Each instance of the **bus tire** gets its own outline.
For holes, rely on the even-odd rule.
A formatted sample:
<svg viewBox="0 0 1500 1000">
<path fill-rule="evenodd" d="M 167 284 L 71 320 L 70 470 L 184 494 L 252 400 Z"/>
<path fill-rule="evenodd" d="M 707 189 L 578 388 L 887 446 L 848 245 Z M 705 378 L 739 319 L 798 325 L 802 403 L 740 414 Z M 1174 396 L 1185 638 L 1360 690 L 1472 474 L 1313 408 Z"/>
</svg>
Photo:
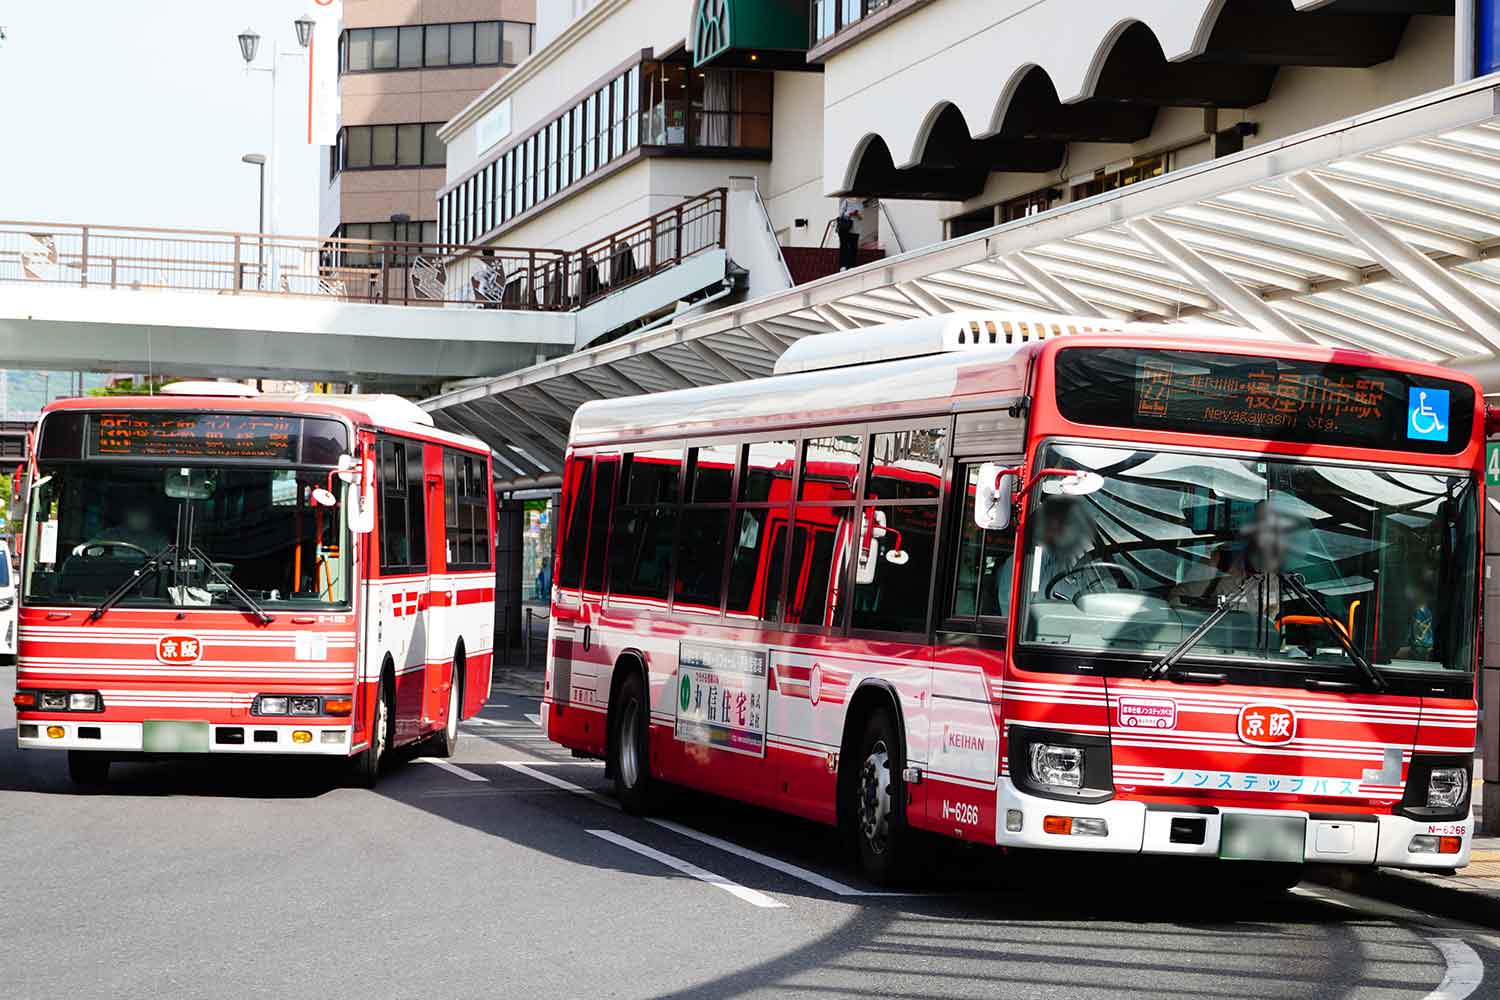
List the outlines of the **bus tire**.
<svg viewBox="0 0 1500 1000">
<path fill-rule="evenodd" d="M 460 735 L 459 723 L 462 712 L 463 694 L 462 680 L 465 663 L 462 645 L 455 652 L 447 711 L 444 728 L 432 738 L 432 756 L 446 758 L 454 756 L 457 750 Z"/>
<path fill-rule="evenodd" d="M 95 751 L 77 750 L 68 750 L 68 766 L 70 779 L 75 785 L 87 786 L 107 783 L 111 761 L 106 754 Z"/>
<path fill-rule="evenodd" d="M 631 669 L 620 684 L 610 711 L 611 729 L 609 736 L 610 769 L 613 775 L 617 798 L 625 812 L 634 815 L 648 814 L 654 801 L 654 781 L 650 772 L 649 755 L 649 707 L 641 674 Z"/>
<path fill-rule="evenodd" d="M 880 706 L 868 716 L 854 758 L 848 763 L 856 769 L 852 780 L 846 785 L 853 799 L 847 806 L 861 868 L 872 881 L 882 885 L 895 885 L 904 881 L 911 868 L 911 835 L 905 822 L 901 748 L 895 723 L 889 709 Z"/>
<path fill-rule="evenodd" d="M 373 789 L 378 781 L 380 767 L 393 741 L 394 714 L 392 710 L 391 683 L 387 674 L 383 672 L 372 713 L 369 745 L 350 760 L 350 772 L 351 782 L 358 787 Z"/>
</svg>

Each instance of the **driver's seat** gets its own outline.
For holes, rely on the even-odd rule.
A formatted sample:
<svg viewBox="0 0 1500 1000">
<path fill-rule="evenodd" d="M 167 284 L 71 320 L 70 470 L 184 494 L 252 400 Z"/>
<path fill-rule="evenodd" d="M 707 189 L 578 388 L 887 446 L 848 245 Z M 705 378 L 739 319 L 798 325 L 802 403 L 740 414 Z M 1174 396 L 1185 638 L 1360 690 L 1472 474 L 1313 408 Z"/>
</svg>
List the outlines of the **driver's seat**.
<svg viewBox="0 0 1500 1000">
<path fill-rule="evenodd" d="M 132 573 L 146 563 L 146 559 L 133 551 L 115 549 L 108 555 L 90 556 L 85 553 L 69 554 L 60 567 L 56 578 L 55 595 L 61 597 L 104 598 L 128 580 Z"/>
</svg>

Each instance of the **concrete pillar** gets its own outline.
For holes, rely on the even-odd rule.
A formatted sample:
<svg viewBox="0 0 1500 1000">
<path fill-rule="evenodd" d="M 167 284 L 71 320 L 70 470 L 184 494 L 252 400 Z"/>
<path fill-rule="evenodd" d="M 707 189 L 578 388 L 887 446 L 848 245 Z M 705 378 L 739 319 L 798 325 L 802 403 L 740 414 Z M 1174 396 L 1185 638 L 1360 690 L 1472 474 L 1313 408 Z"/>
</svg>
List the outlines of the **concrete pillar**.
<svg viewBox="0 0 1500 1000">
<path fill-rule="evenodd" d="M 496 545 L 495 616 L 495 655 L 498 662 L 510 662 L 512 651 L 520 649 L 522 624 L 522 604 L 526 583 L 522 578 L 522 538 L 524 511 L 521 501 L 507 499 L 499 502 L 497 510 L 495 541 Z"/>
</svg>

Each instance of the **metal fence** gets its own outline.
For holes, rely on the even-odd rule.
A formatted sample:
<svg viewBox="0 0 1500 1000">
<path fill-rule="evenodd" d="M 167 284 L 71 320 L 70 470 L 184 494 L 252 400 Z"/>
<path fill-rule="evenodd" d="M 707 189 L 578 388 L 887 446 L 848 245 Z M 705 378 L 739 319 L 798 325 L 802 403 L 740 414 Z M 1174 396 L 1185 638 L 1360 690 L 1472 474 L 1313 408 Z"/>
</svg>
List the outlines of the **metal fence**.
<svg viewBox="0 0 1500 1000">
<path fill-rule="evenodd" d="M 579 308 L 707 249 L 724 246 L 726 190 L 716 188 L 576 250 L 373 241 L 326 237 L 303 237 L 196 230 L 78 225 L 0 220 L 0 282 L 87 287 L 184 290 L 220 294 L 290 295 L 386 304 L 562 311 Z"/>
</svg>

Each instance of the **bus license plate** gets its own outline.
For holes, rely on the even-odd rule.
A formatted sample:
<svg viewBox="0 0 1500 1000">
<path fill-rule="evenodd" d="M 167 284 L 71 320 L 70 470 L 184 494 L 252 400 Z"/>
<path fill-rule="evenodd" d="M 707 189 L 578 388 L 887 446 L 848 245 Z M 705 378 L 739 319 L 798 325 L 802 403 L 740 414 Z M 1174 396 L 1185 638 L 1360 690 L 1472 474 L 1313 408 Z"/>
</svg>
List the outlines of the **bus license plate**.
<svg viewBox="0 0 1500 1000">
<path fill-rule="evenodd" d="M 1223 859 L 1286 862 L 1303 862 L 1305 853 L 1306 819 L 1300 816 L 1282 816 L 1241 813 L 1224 813 L 1221 818 L 1219 857 Z"/>
<path fill-rule="evenodd" d="M 185 721 L 156 721 L 148 720 L 143 723 L 143 751 L 154 753 L 208 753 L 210 749 L 210 726 L 209 722 Z"/>
</svg>

